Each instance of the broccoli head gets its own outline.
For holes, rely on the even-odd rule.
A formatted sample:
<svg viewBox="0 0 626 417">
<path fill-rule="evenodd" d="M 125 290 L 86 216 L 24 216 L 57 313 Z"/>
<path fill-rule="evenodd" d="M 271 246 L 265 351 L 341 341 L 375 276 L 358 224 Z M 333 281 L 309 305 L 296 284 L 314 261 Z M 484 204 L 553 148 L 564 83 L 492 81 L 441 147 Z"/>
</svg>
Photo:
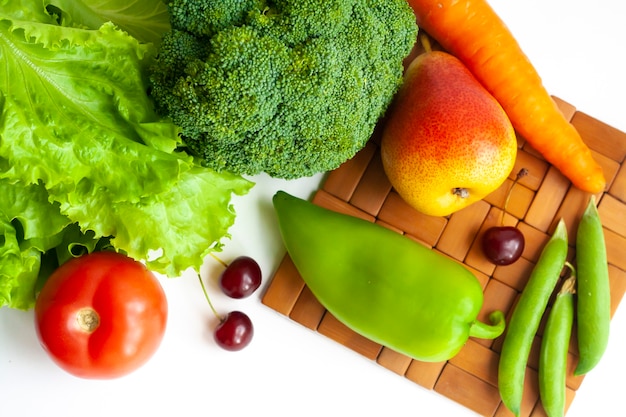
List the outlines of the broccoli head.
<svg viewBox="0 0 626 417">
<path fill-rule="evenodd" d="M 183 142 L 190 152 L 202 159 L 204 164 L 218 171 L 227 170 L 235 173 L 252 175 L 264 172 L 274 177 L 292 179 L 334 169 L 351 157 L 365 145 L 402 82 L 403 62 L 415 43 L 417 32 L 414 14 L 405 0 L 171 0 L 169 4 L 172 28 L 164 37 L 150 75 L 151 93 L 159 112 L 169 117 L 180 127 Z"/>
</svg>

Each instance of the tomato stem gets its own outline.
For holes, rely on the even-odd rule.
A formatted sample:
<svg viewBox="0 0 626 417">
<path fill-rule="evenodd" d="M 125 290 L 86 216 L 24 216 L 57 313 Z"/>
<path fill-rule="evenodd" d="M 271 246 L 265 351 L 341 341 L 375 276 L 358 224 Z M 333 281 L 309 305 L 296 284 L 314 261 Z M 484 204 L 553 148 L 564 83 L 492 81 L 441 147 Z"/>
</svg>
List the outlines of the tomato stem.
<svg viewBox="0 0 626 417">
<path fill-rule="evenodd" d="M 76 314 L 76 322 L 80 329 L 85 332 L 91 334 L 96 330 L 100 323 L 100 319 L 98 313 L 93 309 L 89 307 L 86 307 L 79 310 Z"/>
<path fill-rule="evenodd" d="M 224 319 L 223 318 L 217 311 L 214 307 L 209 296 L 203 281 L 200 274 L 198 274 L 198 279 L 205 297 L 211 309 L 214 314 L 218 319 L 221 323 Z"/>
</svg>

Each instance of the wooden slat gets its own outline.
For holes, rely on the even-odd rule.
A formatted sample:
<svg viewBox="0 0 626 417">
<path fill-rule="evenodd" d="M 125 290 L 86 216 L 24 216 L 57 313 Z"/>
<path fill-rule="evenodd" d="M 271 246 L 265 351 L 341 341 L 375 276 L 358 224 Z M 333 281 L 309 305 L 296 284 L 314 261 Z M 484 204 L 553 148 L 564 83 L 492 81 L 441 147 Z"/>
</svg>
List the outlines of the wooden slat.
<svg viewBox="0 0 626 417">
<path fill-rule="evenodd" d="M 539 189 L 538 189 L 532 204 L 525 218 L 525 222 L 534 227 L 542 231 L 547 232 L 550 227 L 555 216 L 561 206 L 564 197 L 567 192 L 569 186 L 569 182 L 556 168 L 551 167 L 548 171 Z"/>
<path fill-rule="evenodd" d="M 535 196 L 535 190 L 528 188 L 519 182 L 510 190 L 513 182 L 511 179 L 507 179 L 499 188 L 484 198 L 484 201 L 497 208 L 504 209 L 505 204 L 507 204 L 506 209 L 507 213 L 519 219 L 523 219 L 526 215 L 531 204 Z M 507 197 L 510 191 L 509 203 L 507 203 Z"/>
<path fill-rule="evenodd" d="M 382 366 L 391 371 L 400 375 L 405 375 L 412 361 L 410 357 L 399 353 L 389 348 L 383 347 L 377 359 L 377 363 Z"/>
<path fill-rule="evenodd" d="M 289 314 L 290 318 L 308 328 L 315 330 L 317 329 L 325 313 L 325 309 L 306 286 L 305 286 Z"/>
<path fill-rule="evenodd" d="M 626 203 L 620 201 L 614 197 L 608 194 L 603 196 L 598 206 L 598 209 L 603 226 L 613 231 L 622 236 L 626 237 Z"/>
<path fill-rule="evenodd" d="M 626 133 L 620 131 L 582 112 L 576 112 L 571 121 L 579 132 L 585 142 L 591 149 L 616 161 L 623 161 L 626 157 Z"/>
<path fill-rule="evenodd" d="M 304 287 L 304 283 L 301 278 L 290 257 L 285 255 L 282 261 L 272 279 L 272 283 L 267 289 L 263 296 L 262 303 L 284 315 L 289 315 L 295 304 L 301 292 Z"/>
<path fill-rule="evenodd" d="M 489 313 L 495 309 L 503 311 L 508 319 L 544 246 L 561 217 L 566 221 L 571 249 L 567 259 L 574 259 L 577 224 L 590 196 L 572 186 L 568 180 L 521 138 L 515 168 L 507 180 L 499 188 L 477 204 L 447 217 L 426 216 L 411 208 L 391 187 L 382 168 L 379 151 L 379 130 L 377 133 L 362 151 L 330 174 L 312 199 L 315 204 L 375 222 L 418 242 L 467 267 L 476 277 L 484 292 L 484 303 L 477 319 L 487 322 Z M 497 365 L 504 335 L 492 341 L 470 338 L 458 355 L 448 361 L 435 363 L 420 362 L 373 342 L 349 329 L 326 311 L 304 284 L 289 257 L 285 256 L 274 275 L 262 299 L 264 304 L 295 321 L 349 348 L 415 384 L 438 393 L 482 415 L 490 417 L 509 417 L 513 414 L 501 404 L 497 388 Z M 585 114 L 578 112 L 575 107 L 555 97 L 561 111 L 580 129 L 584 139 L 591 141 L 593 150 L 608 179 L 607 191 L 596 195 L 605 233 L 611 290 L 611 315 L 615 313 L 626 292 L 626 169 L 623 164 L 626 153 L 626 135 Z M 506 197 L 517 173 L 523 166 L 530 172 L 514 186 L 504 217 L 504 224 L 517 227 L 525 235 L 526 245 L 521 259 L 509 266 L 496 266 L 487 261 L 480 246 L 480 238 L 488 227 L 499 224 Z M 534 341 L 527 367 L 522 413 L 525 417 L 546 416 L 538 397 L 537 371 L 540 345 L 547 315 L 545 313 Z M 568 409 L 585 377 L 573 375 L 578 356 L 576 332 L 574 327 L 568 357 L 566 405 Z"/>
<path fill-rule="evenodd" d="M 377 148 L 373 143 L 368 143 L 355 157 L 347 161 L 334 171 L 330 172 L 323 185 L 324 190 L 346 201 L 350 199 L 353 193 L 360 181 L 362 174 L 366 169 Z"/>
<path fill-rule="evenodd" d="M 424 362 L 413 360 L 409 366 L 405 374 L 406 378 L 423 387 L 432 390 L 434 387 L 446 363 L 447 362 Z"/>
<path fill-rule="evenodd" d="M 464 260 L 476 236 L 478 231 L 489 211 L 490 205 L 484 201 L 479 201 L 470 206 L 451 215 L 448 223 L 437 245 L 437 249 L 460 261 Z"/>
<path fill-rule="evenodd" d="M 389 192 L 389 194 L 378 216 L 379 219 L 425 242 L 430 246 L 434 246 L 439 239 L 447 223 L 447 218 L 429 216 L 419 213 L 407 205 L 395 191 Z"/>
<path fill-rule="evenodd" d="M 382 348 L 382 346 L 354 332 L 339 321 L 331 314 L 326 312 L 318 328 L 318 332 L 353 350 L 369 359 L 374 360 L 379 354 Z"/>
<path fill-rule="evenodd" d="M 448 362 L 466 371 L 497 388 L 498 376 L 498 365 L 499 355 L 489 348 L 482 345 L 475 340 L 470 339 L 461 351 L 453 358 Z"/>
<path fill-rule="evenodd" d="M 626 164 L 620 165 L 620 167 L 609 190 L 610 194 L 611 195 L 623 202 L 626 202 Z"/>
<path fill-rule="evenodd" d="M 497 388 L 465 370 L 449 364 L 444 367 L 444 368 L 434 388 L 435 391 L 472 410 L 482 415 L 493 415 L 500 402 L 499 392 Z"/>
<path fill-rule="evenodd" d="M 350 204 L 372 215 L 376 216 L 379 212 L 386 198 L 392 187 L 384 173 L 384 171 L 379 153 L 377 151 L 364 173 L 350 201 Z"/>
</svg>

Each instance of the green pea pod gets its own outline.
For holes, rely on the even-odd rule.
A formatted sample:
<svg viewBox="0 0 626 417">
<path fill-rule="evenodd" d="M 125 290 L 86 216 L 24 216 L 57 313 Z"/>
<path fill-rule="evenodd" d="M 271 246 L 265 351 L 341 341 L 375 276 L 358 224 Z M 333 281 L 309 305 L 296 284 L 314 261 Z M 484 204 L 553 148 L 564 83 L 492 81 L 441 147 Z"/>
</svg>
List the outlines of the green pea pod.
<svg viewBox="0 0 626 417">
<path fill-rule="evenodd" d="M 545 245 L 513 312 L 509 321 L 508 330 L 502 346 L 498 374 L 498 386 L 502 400 L 506 407 L 516 415 L 520 415 L 526 367 L 534 337 L 538 329 L 543 314 L 565 264 L 568 250 L 567 231 L 564 221 L 561 219 L 549 241 Z"/>
<path fill-rule="evenodd" d="M 578 226 L 576 242 L 576 257 L 578 282 L 577 295 L 577 331 L 579 354 L 579 361 L 574 373 L 578 375 L 583 375 L 595 367 L 603 355 L 608 344 L 611 308 L 609 279 L 607 257 L 602 224 L 595 203 L 595 198 L 592 196 Z"/>
<path fill-rule="evenodd" d="M 423 361 L 444 361 L 457 354 L 470 336 L 493 339 L 503 333 L 505 324 L 503 313 L 498 311 L 491 314 L 492 325 L 478 321 L 477 316 L 483 304 L 482 287 L 474 275 L 460 264 L 402 235 L 374 223 L 320 207 L 279 190 L 273 199 L 281 234 L 287 250 L 302 278 L 321 304 L 340 321 L 356 332 L 374 341 L 413 358 Z"/>
<path fill-rule="evenodd" d="M 574 275 L 564 282 L 561 289 L 557 295 L 547 320 L 540 349 L 540 353 L 538 373 L 540 398 L 544 409 L 549 417 L 561 417 L 565 414 L 567 358 L 574 316 L 574 291 L 576 279 Z"/>
</svg>

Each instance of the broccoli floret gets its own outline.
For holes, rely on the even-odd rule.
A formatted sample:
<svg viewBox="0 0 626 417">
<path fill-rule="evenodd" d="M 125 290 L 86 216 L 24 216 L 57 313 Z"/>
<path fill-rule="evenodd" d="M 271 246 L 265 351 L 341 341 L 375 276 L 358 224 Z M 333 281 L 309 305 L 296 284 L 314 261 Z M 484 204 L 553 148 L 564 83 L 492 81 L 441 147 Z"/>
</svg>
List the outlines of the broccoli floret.
<svg viewBox="0 0 626 417">
<path fill-rule="evenodd" d="M 151 93 L 159 112 L 171 118 L 181 129 L 183 141 L 190 152 L 203 160 L 204 164 L 218 171 L 226 170 L 239 174 L 253 175 L 263 172 L 278 178 L 297 178 L 334 169 L 364 147 L 402 82 L 403 61 L 415 43 L 417 30 L 413 13 L 405 0 L 267 0 L 172 0 L 169 4 L 172 28 L 164 37 L 158 56 L 151 70 Z"/>
</svg>

